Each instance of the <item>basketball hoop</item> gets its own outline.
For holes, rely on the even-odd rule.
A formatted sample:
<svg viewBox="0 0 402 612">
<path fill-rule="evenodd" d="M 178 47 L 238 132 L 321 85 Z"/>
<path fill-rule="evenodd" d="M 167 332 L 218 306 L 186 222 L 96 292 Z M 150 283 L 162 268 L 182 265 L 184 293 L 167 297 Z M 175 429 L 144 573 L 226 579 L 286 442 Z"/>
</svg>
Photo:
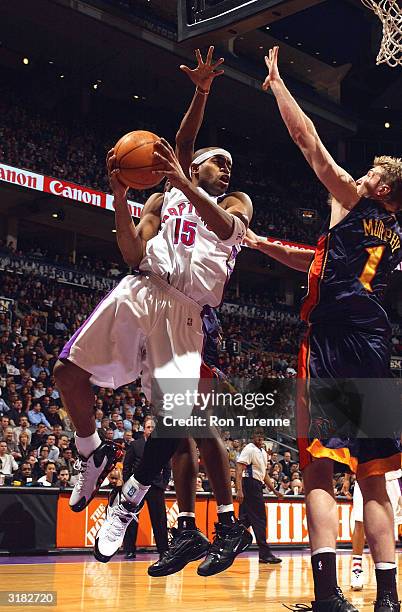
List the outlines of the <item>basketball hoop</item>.
<svg viewBox="0 0 402 612">
<path fill-rule="evenodd" d="M 380 51 L 377 57 L 376 64 L 386 63 L 391 67 L 396 67 L 402 64 L 402 8 L 399 4 L 398 0 L 381 0 L 377 1 L 371 0 L 361 0 L 364 5 L 372 10 L 382 22 L 383 28 L 383 36 Z"/>
</svg>

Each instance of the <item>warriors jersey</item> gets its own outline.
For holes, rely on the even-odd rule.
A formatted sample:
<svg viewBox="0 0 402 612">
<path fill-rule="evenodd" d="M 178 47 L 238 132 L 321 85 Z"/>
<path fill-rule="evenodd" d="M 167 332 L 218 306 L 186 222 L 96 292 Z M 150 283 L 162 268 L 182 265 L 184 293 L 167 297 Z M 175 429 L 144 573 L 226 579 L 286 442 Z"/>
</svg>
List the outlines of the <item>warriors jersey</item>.
<svg viewBox="0 0 402 612">
<path fill-rule="evenodd" d="M 303 303 L 301 314 L 303 320 L 313 324 L 333 324 L 353 327 L 375 333 L 388 334 L 390 330 L 388 318 L 383 306 L 384 293 L 391 273 L 402 260 L 402 230 L 395 217 L 374 201 L 363 198 L 346 217 L 333 227 L 324 232 L 319 239 L 315 256 L 309 270 L 309 289 Z"/>
<path fill-rule="evenodd" d="M 193 205 L 180 190 L 174 188 L 165 193 L 161 213 L 161 226 L 158 234 L 147 243 L 145 256 L 140 264 L 140 271 L 156 274 L 180 291 L 201 305 L 217 306 L 221 303 L 225 286 L 230 274 L 234 267 L 235 258 L 241 247 L 235 243 L 235 239 L 221 240 L 215 233 L 208 229 Z M 223 198 L 213 198 L 200 188 L 197 188 L 217 204 Z"/>
</svg>

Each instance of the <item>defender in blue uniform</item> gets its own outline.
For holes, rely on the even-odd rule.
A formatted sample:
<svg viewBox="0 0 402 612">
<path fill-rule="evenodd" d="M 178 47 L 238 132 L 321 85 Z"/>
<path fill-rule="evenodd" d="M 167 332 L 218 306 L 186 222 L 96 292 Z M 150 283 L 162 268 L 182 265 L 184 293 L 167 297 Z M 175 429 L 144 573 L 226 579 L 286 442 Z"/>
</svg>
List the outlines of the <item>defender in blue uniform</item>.
<svg viewBox="0 0 402 612">
<path fill-rule="evenodd" d="M 301 314 L 310 326 L 300 352 L 298 426 L 301 431 L 300 447 L 301 461 L 304 465 L 304 479 L 315 593 L 312 609 L 319 612 L 355 612 L 356 608 L 345 599 L 337 584 L 336 567 L 336 542 L 338 531 L 338 517 L 332 482 L 334 466 L 337 461 L 355 471 L 363 494 L 366 532 L 376 569 L 377 597 L 374 607 L 375 612 L 400 612 L 396 581 L 395 547 L 392 510 L 385 486 L 384 472 L 402 467 L 399 440 L 390 437 L 384 440 L 355 438 L 347 428 L 355 418 L 355 428 L 362 414 L 357 419 L 352 401 L 347 419 L 339 424 L 339 413 L 343 413 L 343 399 L 347 403 L 353 394 L 350 388 L 335 401 L 342 380 L 368 378 L 383 381 L 389 377 L 390 338 L 388 320 L 382 304 L 383 294 L 391 272 L 402 259 L 401 230 L 394 215 L 402 208 L 402 159 L 379 156 L 365 176 L 356 181 L 336 163 L 321 141 L 313 124 L 289 92 L 280 76 L 277 64 L 278 47 L 274 47 L 265 59 L 269 72 L 262 89 L 270 88 L 277 101 L 280 112 L 291 136 L 320 180 L 331 194 L 331 215 L 328 230 L 320 237 L 314 258 L 309 268 L 309 290 Z M 381 421 L 381 402 L 376 408 Z"/>
<path fill-rule="evenodd" d="M 374 200 L 363 198 L 346 216 L 320 236 L 315 256 L 309 268 L 309 290 L 302 307 L 301 317 L 310 325 L 299 353 L 299 375 L 304 383 L 299 384 L 298 410 L 300 415 L 299 432 L 300 459 L 305 468 L 312 457 L 328 457 L 348 466 L 360 479 L 401 468 L 399 437 L 402 419 L 398 410 L 390 368 L 391 345 L 390 340 L 391 328 L 383 305 L 384 295 L 390 276 L 402 259 L 402 233 L 395 216 Z M 353 379 L 377 379 L 359 384 L 354 384 Z M 308 429 L 303 417 L 309 404 Z M 343 405 L 339 406 L 340 397 Z"/>
</svg>

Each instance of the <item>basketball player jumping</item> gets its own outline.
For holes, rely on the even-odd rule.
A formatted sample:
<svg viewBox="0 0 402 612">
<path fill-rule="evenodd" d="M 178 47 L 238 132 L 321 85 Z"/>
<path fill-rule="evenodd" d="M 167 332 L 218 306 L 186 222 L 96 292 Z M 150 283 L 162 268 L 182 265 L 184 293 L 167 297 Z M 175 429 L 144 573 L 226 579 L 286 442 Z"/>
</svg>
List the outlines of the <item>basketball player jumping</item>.
<svg viewBox="0 0 402 612">
<path fill-rule="evenodd" d="M 191 180 L 186 177 L 172 148 L 165 139 L 155 145 L 156 156 L 163 166 L 160 176 L 167 176 L 172 187 L 171 191 L 152 195 L 144 206 L 138 227 L 133 224 L 127 204 L 127 189 L 119 182 L 113 149 L 108 153 L 107 161 L 110 183 L 113 191 L 118 245 L 126 262 L 140 272 L 128 276 L 103 300 L 63 349 L 55 369 L 55 376 L 66 407 L 76 428 L 76 442 L 81 458 L 81 472 L 70 499 L 70 505 L 75 512 L 84 509 L 96 492 L 104 474 L 114 462 L 114 451 L 99 439 L 95 428 L 92 384 L 115 388 L 135 380 L 142 373 L 143 384 L 152 402 L 151 381 L 156 381 L 160 398 L 166 392 L 171 392 L 173 380 L 180 393 L 194 397 L 198 387 L 203 341 L 201 311 L 204 305 L 217 306 L 221 301 L 229 267 L 234 265 L 233 248 L 241 244 L 252 215 L 252 202 L 245 193 L 235 192 L 225 195 L 230 179 L 232 160 L 230 153 L 222 149 L 212 147 L 197 153 L 193 161 Z M 96 555 L 99 560 L 108 561 L 121 545 L 126 527 L 133 518 L 152 481 L 177 448 L 181 439 L 159 436 L 148 440 L 141 464 L 108 506 L 106 519 L 96 538 Z M 191 414 L 193 403 L 180 409 L 181 419 Z M 166 409 L 162 403 L 158 421 L 163 424 Z"/>
<path fill-rule="evenodd" d="M 356 473 L 363 496 L 366 533 L 376 568 L 377 588 L 375 612 L 399 612 L 396 578 L 394 528 L 392 508 L 386 491 L 384 473 L 401 468 L 401 448 L 396 436 L 377 440 L 335 435 L 343 424 L 336 423 L 337 407 L 328 400 L 336 386 L 336 379 L 390 378 L 390 326 L 382 304 L 384 291 L 391 273 L 402 259 L 402 232 L 394 214 L 402 207 L 402 160 L 389 157 L 375 158 L 373 167 L 357 182 L 335 162 L 321 141 L 312 122 L 305 114 L 291 95 L 280 76 L 277 64 L 278 46 L 265 58 L 269 73 L 263 85 L 264 91 L 270 88 L 277 101 L 281 115 L 292 137 L 321 181 L 332 195 L 329 228 L 319 238 L 314 259 L 309 267 L 309 290 L 302 307 L 301 316 L 310 325 L 299 355 L 298 415 L 300 461 L 303 468 L 315 594 L 312 610 L 320 612 L 352 612 L 357 609 L 345 599 L 337 584 L 336 566 L 337 510 L 332 484 L 334 462 L 345 464 Z M 321 394 L 312 394 L 316 386 L 313 382 L 324 385 Z M 261 240 L 252 238 L 250 242 L 260 248 Z"/>
<path fill-rule="evenodd" d="M 215 525 L 215 537 L 211 545 L 203 533 L 197 529 L 195 520 L 196 481 L 198 470 L 198 460 L 194 440 L 184 437 L 172 459 L 173 474 L 179 512 L 177 529 L 172 531 L 173 536 L 167 552 L 147 569 L 150 576 L 166 576 L 181 570 L 190 562 L 207 555 L 197 570 L 200 575 L 207 576 L 221 572 L 231 566 L 236 556 L 247 548 L 251 542 L 251 534 L 235 519 L 231 485 L 229 464 L 226 449 L 216 428 L 210 427 L 202 433 L 196 441 L 216 499 L 218 521 Z M 223 61 L 223 57 L 212 65 L 213 48 L 211 45 L 204 63 L 199 50 L 196 51 L 197 67 L 192 70 L 185 66 L 180 67 L 190 78 L 196 87 L 193 98 L 176 135 L 176 153 L 181 166 L 189 177 L 192 162 L 194 158 L 194 145 L 202 123 L 209 92 L 215 78 L 224 72 L 215 70 Z M 211 386 L 208 381 L 216 380 L 217 346 L 220 325 L 215 312 L 212 308 L 206 306 L 203 310 L 203 330 L 204 334 L 203 361 L 201 372 L 202 384 L 207 387 L 204 392 L 211 391 Z"/>
</svg>

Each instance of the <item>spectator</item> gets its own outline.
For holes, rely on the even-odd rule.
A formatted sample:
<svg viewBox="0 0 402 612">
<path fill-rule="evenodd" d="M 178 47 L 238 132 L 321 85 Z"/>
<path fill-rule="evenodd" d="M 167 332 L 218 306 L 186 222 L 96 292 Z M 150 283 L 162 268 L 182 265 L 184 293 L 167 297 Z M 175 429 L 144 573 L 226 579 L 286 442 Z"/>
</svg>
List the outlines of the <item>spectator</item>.
<svg viewBox="0 0 402 612">
<path fill-rule="evenodd" d="M 74 465 L 76 461 L 75 457 L 73 455 L 73 450 L 69 447 L 62 449 L 61 457 L 56 464 L 60 468 L 65 468 L 69 470 L 70 475 L 75 475 L 79 473 L 75 470 Z"/>
<path fill-rule="evenodd" d="M 291 492 L 290 480 L 288 476 L 284 476 L 279 487 L 279 493 L 285 496 L 285 495 L 289 495 Z"/>
<path fill-rule="evenodd" d="M 116 422 L 116 428 L 113 435 L 113 440 L 122 440 L 124 436 L 125 430 L 124 431 L 123 418 L 119 417 Z"/>
<path fill-rule="evenodd" d="M 32 468 L 30 462 L 23 462 L 20 467 L 14 475 L 14 482 L 19 481 L 22 486 L 31 484 L 33 480 L 32 473 Z"/>
<path fill-rule="evenodd" d="M 70 473 L 68 469 L 66 468 L 60 468 L 58 472 L 58 478 L 54 486 L 58 487 L 61 489 L 72 486 L 70 484 Z"/>
<path fill-rule="evenodd" d="M 18 465 L 15 460 L 13 456 L 7 452 L 7 445 L 5 441 L 0 441 L 0 474 L 3 474 L 7 476 L 11 476 L 18 468 Z"/>
<path fill-rule="evenodd" d="M 15 427 L 13 430 L 14 440 L 17 442 L 21 441 L 20 440 L 20 434 L 22 433 L 26 433 L 28 437 L 28 446 L 31 442 L 32 434 L 29 428 L 29 424 L 28 417 L 24 415 L 20 417 L 20 421 L 19 426 Z"/>
<path fill-rule="evenodd" d="M 28 418 L 31 425 L 38 425 L 41 423 L 45 425 L 49 429 L 51 428 L 50 424 L 42 412 L 41 405 L 38 401 L 33 404 L 33 408 L 28 411 Z"/>
<path fill-rule="evenodd" d="M 134 440 L 132 431 L 130 430 L 125 430 L 124 433 L 123 438 L 123 442 L 125 450 L 128 448 L 128 447 L 133 441 Z"/>
<path fill-rule="evenodd" d="M 9 406 L 8 405 L 2 397 L 0 397 L 0 414 L 2 415 L 7 414 L 10 410 Z M 4 354 L 3 357 L 4 359 Z"/>
<path fill-rule="evenodd" d="M 133 429 L 133 411 L 129 408 L 128 407 L 125 411 L 125 417 L 123 421 L 123 425 L 125 430 L 129 430 L 132 431 Z"/>
<path fill-rule="evenodd" d="M 291 468 L 292 460 L 290 451 L 285 451 L 284 454 L 284 458 L 280 462 L 282 469 L 282 473 L 290 479 L 291 475 Z"/>
<path fill-rule="evenodd" d="M 43 486 L 48 487 L 56 486 L 56 466 L 54 462 L 48 461 L 45 467 L 45 475 L 41 477 L 36 481 Z"/>
<path fill-rule="evenodd" d="M 31 446 L 35 448 L 37 448 L 43 444 L 46 435 L 46 425 L 42 422 L 41 422 L 37 425 L 36 429 L 32 435 L 31 442 Z"/>
<path fill-rule="evenodd" d="M 48 410 L 44 409 L 48 423 L 52 426 L 57 425 L 63 428 L 64 424 L 62 419 L 60 416 L 59 412 L 59 408 L 56 404 L 52 403 L 51 405 L 50 403 Z"/>
<path fill-rule="evenodd" d="M 100 429 L 102 426 L 102 420 L 104 416 L 103 410 L 99 408 L 97 408 L 95 414 L 95 424 L 97 429 Z"/>
<path fill-rule="evenodd" d="M 30 448 L 29 443 L 29 437 L 27 432 L 25 431 L 21 431 L 19 435 L 19 442 L 17 448 L 18 457 L 17 458 L 14 454 L 14 458 L 18 461 L 23 462 L 27 459 Z"/>
<path fill-rule="evenodd" d="M 301 480 L 302 479 L 293 479 L 291 482 L 291 490 L 293 495 L 303 495 L 304 491 L 303 488 L 303 484 Z"/>
<path fill-rule="evenodd" d="M 196 481 L 196 492 L 205 492 L 203 486 L 203 480 L 201 476 L 199 475 L 198 474 Z"/>
<path fill-rule="evenodd" d="M 60 453 L 59 449 L 56 445 L 56 438 L 54 434 L 47 434 L 45 443 L 39 450 L 40 455 L 41 453 L 41 449 L 47 447 L 48 449 L 48 460 L 52 462 L 56 462 L 59 458 Z"/>
<path fill-rule="evenodd" d="M 4 415 L 3 414 L 0 418 L 0 436 L 1 440 L 3 438 L 5 429 L 7 429 L 10 425 L 10 420 L 8 416 Z"/>
</svg>

